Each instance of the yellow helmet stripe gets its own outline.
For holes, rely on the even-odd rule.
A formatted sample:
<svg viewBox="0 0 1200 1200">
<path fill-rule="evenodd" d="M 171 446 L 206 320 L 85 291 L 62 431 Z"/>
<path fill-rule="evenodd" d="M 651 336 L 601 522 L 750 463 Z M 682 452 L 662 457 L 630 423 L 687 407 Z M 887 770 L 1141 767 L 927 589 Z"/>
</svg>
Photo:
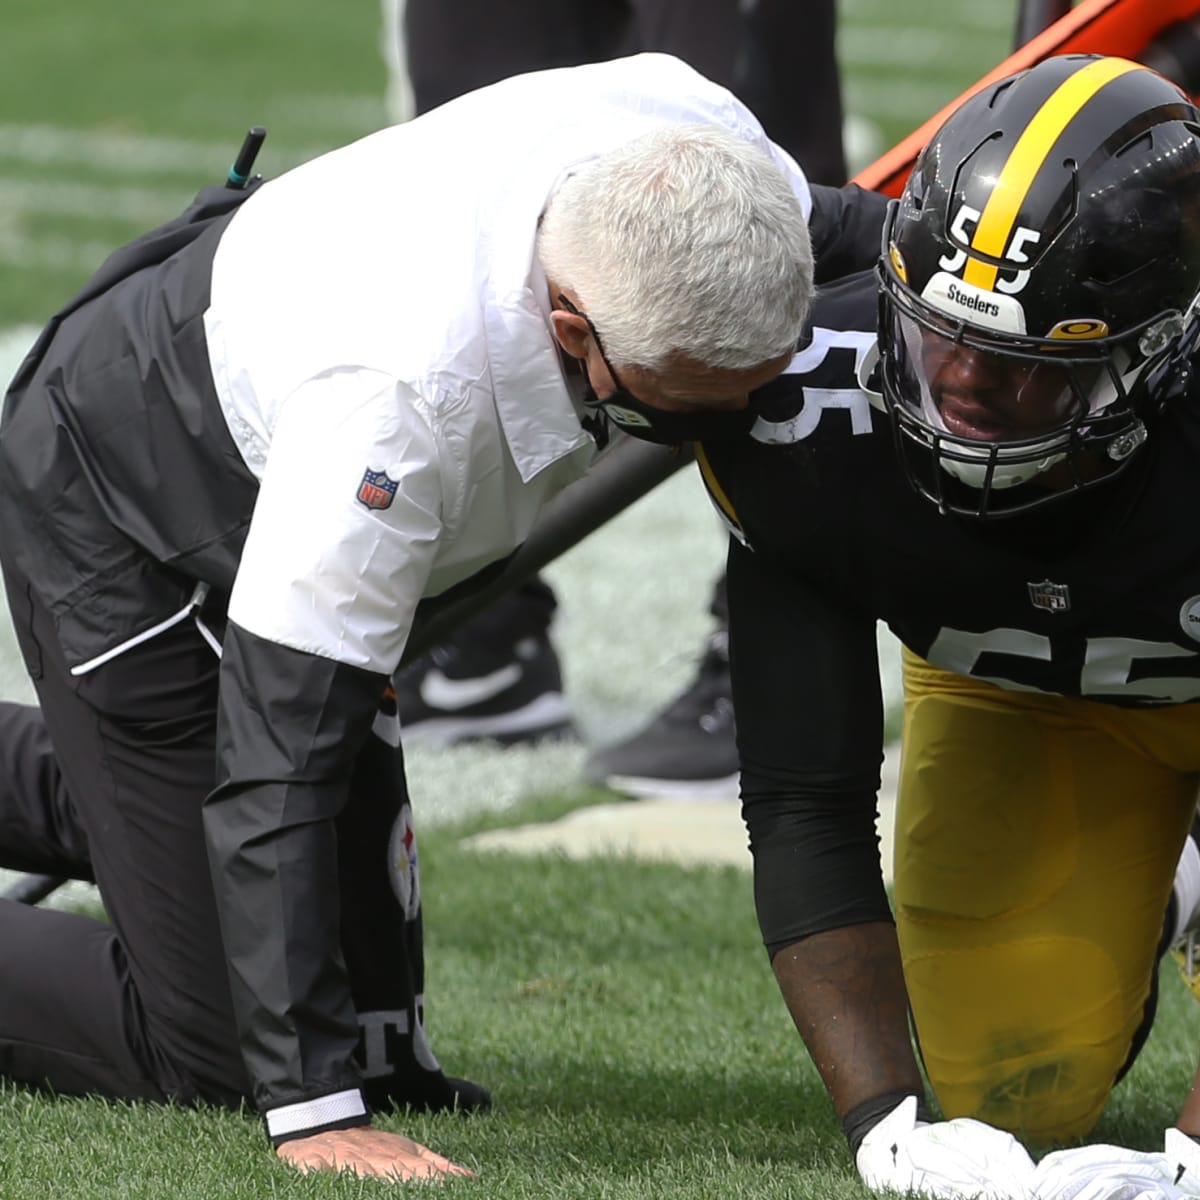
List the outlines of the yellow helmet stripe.
<svg viewBox="0 0 1200 1200">
<path fill-rule="evenodd" d="M 1038 172 L 1054 144 L 1069 123 L 1105 84 L 1130 71 L 1140 69 L 1138 64 L 1120 58 L 1103 58 L 1068 77 L 1045 102 L 1022 133 L 1002 169 L 982 213 L 970 247 L 980 254 L 1002 258 L 1023 202 Z M 969 257 L 963 275 L 964 281 L 986 290 L 993 290 L 999 268 Z"/>
<path fill-rule="evenodd" d="M 696 458 L 705 486 L 718 509 L 732 525 L 741 531 L 742 527 L 733 504 L 717 479 L 702 444 L 696 443 L 694 449 Z"/>
</svg>

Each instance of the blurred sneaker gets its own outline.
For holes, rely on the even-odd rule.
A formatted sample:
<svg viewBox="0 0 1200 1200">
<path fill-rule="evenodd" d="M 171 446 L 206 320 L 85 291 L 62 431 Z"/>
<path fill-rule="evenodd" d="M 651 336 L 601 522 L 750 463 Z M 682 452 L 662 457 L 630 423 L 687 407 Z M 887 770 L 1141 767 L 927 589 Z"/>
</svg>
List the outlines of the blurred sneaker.
<svg viewBox="0 0 1200 1200">
<path fill-rule="evenodd" d="M 1177 865 L 1171 903 L 1168 909 L 1168 919 L 1174 928 L 1171 937 L 1170 955 L 1175 962 L 1186 985 L 1196 999 L 1200 1002 L 1200 813 L 1193 816 L 1192 826 Z"/>
<path fill-rule="evenodd" d="M 1177 967 L 1184 983 L 1197 1001 L 1200 1001 L 1200 947 L 1197 943 L 1197 934 L 1193 931 L 1186 935 L 1183 941 L 1171 948 L 1170 955 Z"/>
<path fill-rule="evenodd" d="M 513 644 L 496 646 L 475 637 L 441 644 L 396 674 L 393 681 L 404 740 L 409 744 L 444 745 L 487 738 L 506 745 L 569 736 L 573 731 L 569 708 L 564 696 L 560 662 L 548 634 L 523 636 Z"/>
<path fill-rule="evenodd" d="M 712 635 L 693 682 L 639 733 L 627 740 L 592 753 L 584 768 L 587 781 L 636 797 L 667 797 L 702 799 L 737 798 L 739 793 L 739 770 L 730 679 L 727 634 L 722 630 Z"/>
</svg>

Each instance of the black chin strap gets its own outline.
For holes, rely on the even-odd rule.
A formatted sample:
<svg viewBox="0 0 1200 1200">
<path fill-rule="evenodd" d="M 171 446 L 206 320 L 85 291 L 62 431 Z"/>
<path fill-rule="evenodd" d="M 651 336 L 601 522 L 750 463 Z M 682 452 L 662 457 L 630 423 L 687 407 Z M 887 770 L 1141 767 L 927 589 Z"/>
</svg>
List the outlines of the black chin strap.
<svg viewBox="0 0 1200 1200">
<path fill-rule="evenodd" d="M 582 417 L 580 422 L 582 427 L 593 439 L 598 450 L 603 450 L 607 445 L 610 439 L 610 429 L 608 416 L 601 409 L 589 408 L 588 412 Z"/>
</svg>

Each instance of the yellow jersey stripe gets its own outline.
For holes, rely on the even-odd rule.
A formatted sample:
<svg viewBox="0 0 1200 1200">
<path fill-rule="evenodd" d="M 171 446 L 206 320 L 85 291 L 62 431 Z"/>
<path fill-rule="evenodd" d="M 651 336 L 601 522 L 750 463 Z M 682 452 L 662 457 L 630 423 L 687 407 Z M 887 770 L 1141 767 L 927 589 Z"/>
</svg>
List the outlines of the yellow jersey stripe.
<svg viewBox="0 0 1200 1200">
<path fill-rule="evenodd" d="M 731 524 L 741 531 L 742 526 L 732 503 L 717 479 L 702 444 L 696 443 L 694 447 L 695 456 L 706 488 L 720 511 Z"/>
<path fill-rule="evenodd" d="M 1029 123 L 1005 163 L 982 213 L 971 244 L 974 251 L 995 258 L 1002 257 L 1023 202 L 1039 170 L 1054 144 L 1069 123 L 1105 84 L 1132 70 L 1140 69 L 1137 64 L 1123 59 L 1104 58 L 1074 73 L 1059 86 Z M 993 291 L 999 267 L 969 257 L 963 275 L 964 282 Z"/>
</svg>

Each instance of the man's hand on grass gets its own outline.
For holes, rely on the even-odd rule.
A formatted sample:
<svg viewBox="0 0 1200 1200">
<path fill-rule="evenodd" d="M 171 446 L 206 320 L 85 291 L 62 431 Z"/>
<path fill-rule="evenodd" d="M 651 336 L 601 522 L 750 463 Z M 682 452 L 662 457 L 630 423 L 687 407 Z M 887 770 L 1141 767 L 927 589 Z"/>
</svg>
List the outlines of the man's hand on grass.
<svg viewBox="0 0 1200 1200">
<path fill-rule="evenodd" d="M 319 1170 L 336 1170 L 352 1172 L 360 1176 L 391 1178 L 400 1181 L 439 1181 L 447 1175 L 471 1176 L 473 1172 L 461 1167 L 405 1136 L 366 1126 L 332 1130 L 285 1142 L 277 1148 L 277 1155 L 304 1173 Z"/>
</svg>

